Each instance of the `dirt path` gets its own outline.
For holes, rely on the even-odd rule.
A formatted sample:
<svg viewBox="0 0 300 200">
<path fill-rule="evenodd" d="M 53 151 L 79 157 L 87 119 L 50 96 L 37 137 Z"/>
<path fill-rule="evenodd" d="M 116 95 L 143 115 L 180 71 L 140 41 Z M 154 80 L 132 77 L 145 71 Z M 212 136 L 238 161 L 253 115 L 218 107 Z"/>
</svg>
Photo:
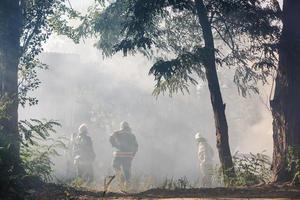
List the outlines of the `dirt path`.
<svg viewBox="0 0 300 200">
<path fill-rule="evenodd" d="M 71 200 L 87 200 L 110 199 L 177 199 L 190 199 L 188 200 L 197 199 L 203 199 L 207 200 L 214 199 L 226 200 L 231 199 L 298 199 L 300 200 L 300 187 L 282 187 L 266 186 L 262 187 L 242 188 L 207 188 L 185 189 L 170 190 L 160 189 L 152 189 L 141 193 L 133 194 L 107 193 L 103 198 L 103 192 L 99 191 L 94 191 L 84 190 L 52 184 L 47 184 L 39 189 L 35 194 L 36 199 L 45 200 L 62 200 L 66 199 Z"/>
</svg>

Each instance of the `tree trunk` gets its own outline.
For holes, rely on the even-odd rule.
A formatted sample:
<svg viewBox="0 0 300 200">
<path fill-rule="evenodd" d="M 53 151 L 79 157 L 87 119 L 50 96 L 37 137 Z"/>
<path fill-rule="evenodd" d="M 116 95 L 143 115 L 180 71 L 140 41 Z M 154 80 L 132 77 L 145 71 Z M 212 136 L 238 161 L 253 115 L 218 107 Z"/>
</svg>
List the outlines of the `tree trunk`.
<svg viewBox="0 0 300 200">
<path fill-rule="evenodd" d="M 273 172 L 273 180 L 276 182 L 292 181 L 294 175 L 292 171 L 288 169 L 288 163 L 289 149 L 296 149 L 300 147 L 300 26 L 299 22 L 300 18 L 300 0 L 284 0 L 283 9 L 283 29 L 280 41 L 279 58 L 279 65 L 277 73 L 275 91 L 273 100 L 269 103 L 271 103 L 273 119 L 273 138 L 274 144 L 272 168 Z"/>
<path fill-rule="evenodd" d="M 0 70 L 0 105 L 6 107 L 2 110 L 3 114 L 0 117 L 0 127 L 1 125 L 0 134 L 1 138 L 0 139 L 2 144 L 9 143 L 10 145 L 9 149 L 10 155 L 10 159 L 9 164 L 13 167 L 12 171 L 17 171 L 19 167 L 19 163 L 20 137 L 18 131 L 18 67 L 20 56 L 20 44 L 21 21 L 22 17 L 21 13 L 20 2 L 19 0 L 1 0 L 0 3 Z"/>
<path fill-rule="evenodd" d="M 204 64 L 206 73 L 206 78 L 208 83 L 214 115 L 214 118 L 216 130 L 217 146 L 222 169 L 225 177 L 234 177 L 234 170 L 230 148 L 228 138 L 228 127 L 225 112 L 225 105 L 223 102 L 219 83 L 216 69 L 215 58 L 214 40 L 213 38 L 211 26 L 208 19 L 207 12 L 206 8 L 202 0 L 196 0 L 196 5 L 197 13 L 201 27 L 202 27 L 203 36 L 207 53 L 207 58 Z"/>
</svg>

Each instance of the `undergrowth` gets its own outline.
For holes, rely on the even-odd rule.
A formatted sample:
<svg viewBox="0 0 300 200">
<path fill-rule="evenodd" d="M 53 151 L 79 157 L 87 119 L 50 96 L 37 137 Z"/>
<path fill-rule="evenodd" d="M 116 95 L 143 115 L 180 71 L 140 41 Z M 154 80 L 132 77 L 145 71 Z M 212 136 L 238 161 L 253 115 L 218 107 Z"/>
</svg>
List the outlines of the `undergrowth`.
<svg viewBox="0 0 300 200">
<path fill-rule="evenodd" d="M 48 181 L 52 180 L 52 168 L 54 164 L 51 160 L 51 157 L 59 155 L 57 149 L 66 147 L 65 146 L 62 138 L 53 139 L 52 135 L 55 131 L 54 127 L 60 126 L 60 124 L 55 121 L 42 121 L 34 119 L 30 120 L 19 121 L 19 131 L 21 139 L 20 152 L 20 158 L 15 158 L 15 157 L 11 149 L 12 145 L 4 134 L 0 134 L 0 186 L 0 193 L 6 191 L 4 195 L 8 198 L 15 199 L 22 199 L 31 194 L 27 192 L 34 184 L 38 184 L 42 181 Z M 13 168 L 16 166 L 21 166 L 17 174 L 13 173 Z"/>
<path fill-rule="evenodd" d="M 248 186 L 267 183 L 271 181 L 271 161 L 270 157 L 265 154 L 263 153 L 265 152 L 255 154 L 251 153 L 247 154 L 243 154 L 238 152 L 233 156 L 234 167 L 235 173 L 235 177 L 224 177 L 220 180 L 227 186 Z M 226 181 L 223 180 L 226 179 Z"/>
<path fill-rule="evenodd" d="M 294 185 L 299 185 L 300 183 L 300 147 L 289 147 L 288 150 L 288 156 L 287 160 L 288 166 L 288 170 L 290 173 L 292 177 L 292 181 L 291 184 Z"/>
</svg>

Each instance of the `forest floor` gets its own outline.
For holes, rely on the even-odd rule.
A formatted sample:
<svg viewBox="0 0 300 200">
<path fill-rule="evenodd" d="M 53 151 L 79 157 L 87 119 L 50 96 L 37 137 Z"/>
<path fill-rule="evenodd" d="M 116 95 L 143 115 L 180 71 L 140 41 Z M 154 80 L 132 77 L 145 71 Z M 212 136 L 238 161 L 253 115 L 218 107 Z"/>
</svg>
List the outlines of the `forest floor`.
<svg viewBox="0 0 300 200">
<path fill-rule="evenodd" d="M 250 199 L 300 199 L 300 187 L 282 186 L 267 185 L 254 187 L 224 188 L 206 188 L 184 189 L 169 190 L 163 189 L 154 189 L 148 190 L 144 192 L 138 193 L 106 193 L 105 195 L 100 191 L 94 191 L 83 189 L 78 189 L 61 185 L 51 184 L 47 184 L 40 187 L 33 195 L 34 199 L 45 200 L 87 200 L 110 199 L 153 199 L 208 199 L 206 200 L 214 199 Z"/>
</svg>

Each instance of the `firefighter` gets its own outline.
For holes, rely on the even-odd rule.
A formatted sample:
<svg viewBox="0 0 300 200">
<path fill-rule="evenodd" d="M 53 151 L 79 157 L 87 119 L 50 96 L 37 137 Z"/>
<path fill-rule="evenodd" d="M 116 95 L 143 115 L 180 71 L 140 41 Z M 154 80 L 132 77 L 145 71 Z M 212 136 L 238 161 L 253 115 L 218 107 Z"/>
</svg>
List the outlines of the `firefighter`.
<svg viewBox="0 0 300 200">
<path fill-rule="evenodd" d="M 213 159 L 214 153 L 212 147 L 208 144 L 206 139 L 199 133 L 198 132 L 195 136 L 195 139 L 197 143 L 198 147 L 198 157 L 200 173 L 200 177 L 201 185 L 204 187 L 211 187 L 212 185 L 213 165 Z"/>
<path fill-rule="evenodd" d="M 124 121 L 120 123 L 120 130 L 114 132 L 110 137 L 110 142 L 112 146 L 115 150 L 113 153 L 113 168 L 116 174 L 120 174 L 121 171 L 121 180 L 123 184 L 124 182 L 125 188 L 129 183 L 131 175 L 131 167 L 132 161 L 135 156 L 137 151 L 138 151 L 138 144 L 135 136 L 132 132 L 128 122 Z"/>
<path fill-rule="evenodd" d="M 76 167 L 77 171 L 77 176 L 88 182 L 92 182 L 94 178 L 93 169 L 93 163 L 95 159 L 95 155 L 91 138 L 88 134 L 88 128 L 86 124 L 82 124 L 78 129 L 78 134 L 74 142 L 74 163 Z"/>
</svg>

